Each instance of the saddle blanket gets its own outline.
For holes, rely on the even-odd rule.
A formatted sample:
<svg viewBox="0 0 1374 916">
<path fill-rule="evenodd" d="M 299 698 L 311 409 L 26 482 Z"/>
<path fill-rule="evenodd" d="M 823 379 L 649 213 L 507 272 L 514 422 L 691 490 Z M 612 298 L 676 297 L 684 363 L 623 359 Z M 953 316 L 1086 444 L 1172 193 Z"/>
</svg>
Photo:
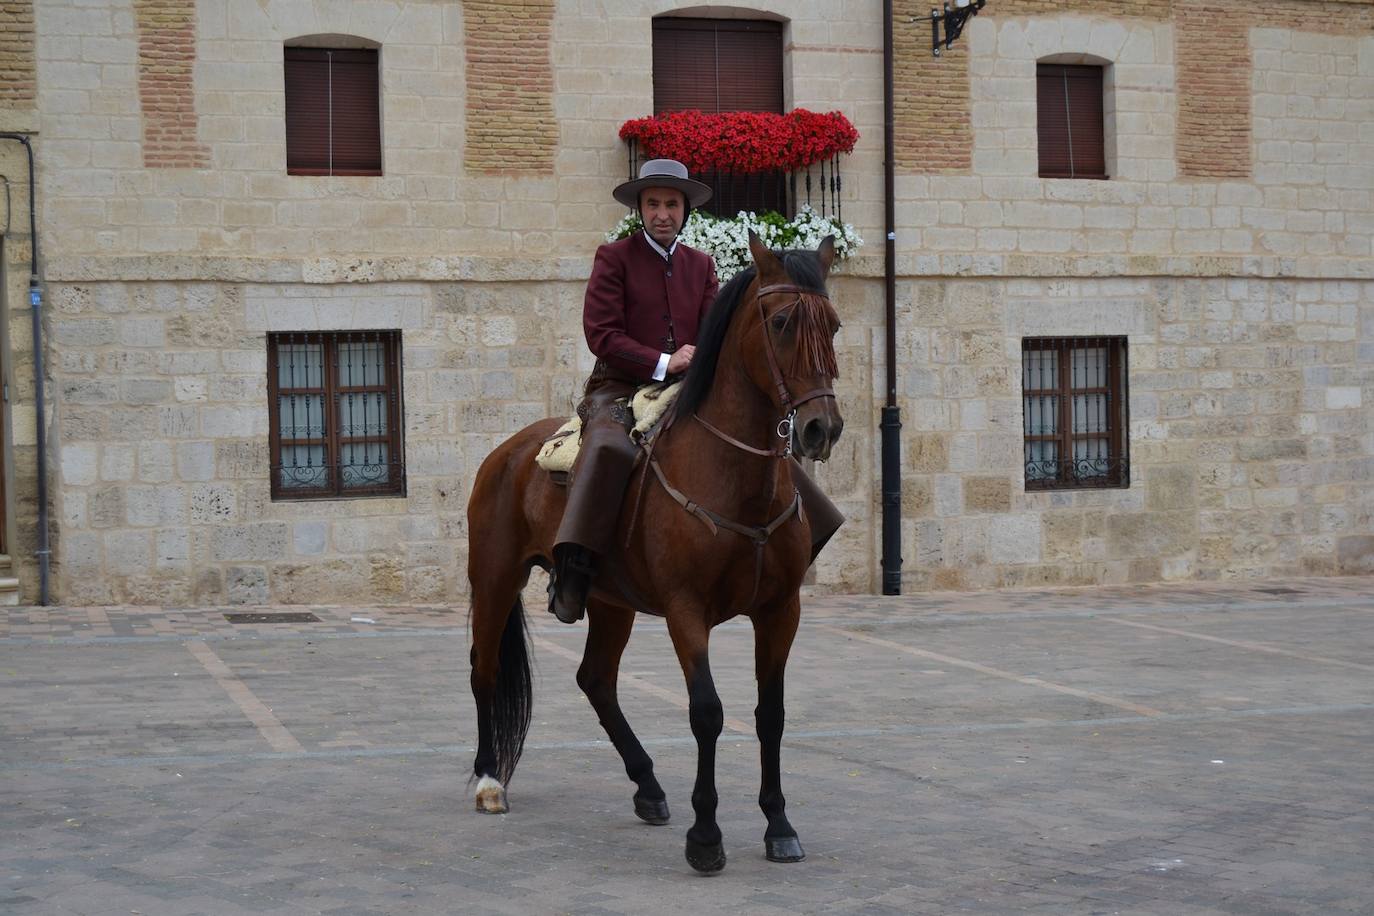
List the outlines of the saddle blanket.
<svg viewBox="0 0 1374 916">
<path fill-rule="evenodd" d="M 640 387 L 631 400 L 631 409 L 634 420 L 631 437 L 638 438 L 646 435 L 663 417 L 674 402 L 682 382 L 678 381 L 671 383 L 655 382 Z M 573 466 L 580 447 L 581 419 L 575 414 L 557 430 L 542 446 L 536 457 L 538 466 L 549 472 L 569 472 Z"/>
</svg>

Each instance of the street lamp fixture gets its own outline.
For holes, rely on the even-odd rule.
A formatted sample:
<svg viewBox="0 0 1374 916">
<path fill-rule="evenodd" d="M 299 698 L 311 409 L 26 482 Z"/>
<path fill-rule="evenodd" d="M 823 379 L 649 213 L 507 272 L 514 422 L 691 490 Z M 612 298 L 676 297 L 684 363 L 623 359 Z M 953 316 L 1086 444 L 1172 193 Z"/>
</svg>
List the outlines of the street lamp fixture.
<svg viewBox="0 0 1374 916">
<path fill-rule="evenodd" d="M 959 36 L 967 20 L 975 15 L 985 6 L 985 0 L 954 0 L 953 4 L 946 2 L 941 9 L 932 9 L 930 16 L 932 28 L 932 52 L 934 57 L 940 57 L 942 46 L 948 50 Z M 942 43 L 940 33 L 940 24 L 943 20 L 945 35 Z"/>
</svg>

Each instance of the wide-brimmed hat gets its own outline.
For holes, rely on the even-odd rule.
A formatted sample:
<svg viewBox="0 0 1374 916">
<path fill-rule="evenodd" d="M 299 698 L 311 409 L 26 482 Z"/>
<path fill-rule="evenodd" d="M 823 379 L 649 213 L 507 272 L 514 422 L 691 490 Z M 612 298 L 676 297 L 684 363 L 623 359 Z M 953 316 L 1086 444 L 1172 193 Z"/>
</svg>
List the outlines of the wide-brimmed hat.
<svg viewBox="0 0 1374 916">
<path fill-rule="evenodd" d="M 712 189 L 706 184 L 689 178 L 687 169 L 681 162 L 671 159 L 653 159 L 645 162 L 639 170 L 639 177 L 621 184 L 613 190 L 613 196 L 619 202 L 632 209 L 638 209 L 640 192 L 646 188 L 663 187 L 679 190 L 683 193 L 690 207 L 699 207 L 712 198 Z"/>
</svg>

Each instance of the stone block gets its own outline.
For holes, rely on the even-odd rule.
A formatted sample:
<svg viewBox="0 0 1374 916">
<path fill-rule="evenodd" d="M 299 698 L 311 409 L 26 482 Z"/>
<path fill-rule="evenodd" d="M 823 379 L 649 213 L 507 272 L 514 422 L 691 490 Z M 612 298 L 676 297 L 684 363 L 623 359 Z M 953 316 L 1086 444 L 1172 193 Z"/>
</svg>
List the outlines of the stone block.
<svg viewBox="0 0 1374 916">
<path fill-rule="evenodd" d="M 119 395 L 118 387 L 105 379 L 78 379 L 69 380 L 63 383 L 60 390 L 61 400 L 72 404 L 87 405 L 112 403 L 118 399 Z"/>
<path fill-rule="evenodd" d="M 268 421 L 267 406 L 265 403 L 259 407 L 236 407 L 212 406 L 201 409 L 201 432 L 205 437 L 217 439 L 234 438 L 265 437 L 268 432 Z"/>
<path fill-rule="evenodd" d="M 1193 466 L 1176 465 L 1149 467 L 1145 469 L 1146 509 L 1151 512 L 1192 509 L 1197 505 L 1196 482 L 1197 472 Z"/>
<path fill-rule="evenodd" d="M 83 319 L 67 320 L 54 320 L 52 329 L 53 342 L 64 347 L 97 347 L 106 345 L 116 338 L 116 322 L 110 319 Z"/>
<path fill-rule="evenodd" d="M 124 346 L 162 348 L 166 342 L 166 322 L 160 318 L 124 318 L 117 323 L 117 341 Z M 111 338 L 107 338 L 103 343 L 109 343 Z"/>
<path fill-rule="evenodd" d="M 1362 535 L 1353 535 L 1336 538 L 1336 562 L 1340 573 L 1346 575 L 1374 575 L 1374 536 Z"/>
<path fill-rule="evenodd" d="M 124 491 L 127 524 L 136 526 L 149 527 L 184 525 L 188 520 L 187 493 L 184 487 L 159 487 L 129 486 Z"/>
<path fill-rule="evenodd" d="M 1006 513 L 1011 511 L 1011 480 L 1006 477 L 966 477 L 963 481 L 963 499 L 966 512 L 983 512 Z"/>
<path fill-rule="evenodd" d="M 304 556 L 317 556 L 325 553 L 328 546 L 328 523 L 316 520 L 295 523 L 292 528 L 294 550 L 297 555 Z"/>
<path fill-rule="evenodd" d="M 1362 405 L 1362 393 L 1360 388 L 1351 386 L 1339 387 L 1334 386 L 1326 389 L 1326 408 L 1332 410 L 1359 409 Z"/>
<path fill-rule="evenodd" d="M 238 519 L 238 508 L 235 488 L 220 484 L 198 484 L 190 489 L 190 518 L 193 523 L 204 524 L 217 524 L 233 522 Z"/>
<path fill-rule="evenodd" d="M 179 402 L 203 402 L 207 400 L 207 381 L 202 378 L 179 377 L 174 380 L 174 397 Z"/>
<path fill-rule="evenodd" d="M 215 441 L 215 466 L 219 477 L 223 479 L 266 478 L 269 473 L 269 446 L 267 441 L 246 439 L 234 441 Z"/>
<path fill-rule="evenodd" d="M 75 486 L 85 486 L 95 483 L 99 477 L 98 467 L 99 449 L 95 444 L 68 444 L 61 448 L 61 458 L 62 480 L 64 484 Z"/>
<path fill-rule="evenodd" d="M 89 495 L 87 516 L 90 527 L 100 529 L 120 527 L 126 524 L 125 501 L 125 487 L 118 485 L 113 485 L 95 489 Z"/>
<path fill-rule="evenodd" d="M 907 465 L 909 469 L 918 473 L 938 473 L 948 469 L 948 443 L 945 435 L 935 434 L 916 434 L 906 437 L 907 451 Z"/>
<path fill-rule="evenodd" d="M 902 479 L 902 518 L 920 518 L 931 515 L 933 511 L 933 487 L 931 479 L 927 476 L 908 476 Z"/>
<path fill-rule="evenodd" d="M 1040 562 L 1042 550 L 1042 528 L 1040 515 L 1032 513 L 998 515 L 991 517 L 988 535 L 988 562 L 1003 564 L 1027 564 Z"/>
<path fill-rule="evenodd" d="M 166 403 L 173 400 L 173 385 L 170 380 L 162 379 L 126 379 L 121 384 L 121 398 L 124 403 L 151 405 Z"/>
<path fill-rule="evenodd" d="M 133 478 L 137 451 L 132 445 L 122 444 L 109 444 L 102 447 L 101 452 L 101 465 L 100 476 L 102 481 L 127 481 Z"/>
<path fill-rule="evenodd" d="M 154 564 L 159 571 L 180 571 L 190 569 L 190 530 L 186 528 L 169 528 L 156 531 Z"/>
<path fill-rule="evenodd" d="M 215 478 L 215 454 L 216 444 L 208 441 L 198 441 L 196 442 L 181 442 L 176 444 L 176 463 L 178 476 L 184 481 L 206 481 Z"/>
<path fill-rule="evenodd" d="M 103 539 L 99 533 L 89 532 L 64 533 L 56 545 L 55 557 L 62 576 L 98 576 L 103 568 Z"/>
<path fill-rule="evenodd" d="M 138 443 L 138 480 L 147 483 L 163 483 L 172 480 L 173 452 L 170 444 L 160 441 L 146 441 Z"/>
<path fill-rule="evenodd" d="M 211 530 L 209 538 L 209 558 L 213 561 L 239 561 L 243 560 L 274 561 L 286 555 L 287 539 L 289 526 L 283 522 L 259 522 L 250 524 L 218 527 Z"/>
<path fill-rule="evenodd" d="M 1302 439 L 1264 439 L 1242 441 L 1237 448 L 1238 459 L 1245 461 L 1267 461 L 1284 459 L 1303 458 L 1307 457 L 1307 442 Z"/>
<path fill-rule="evenodd" d="M 104 534 L 105 572 L 115 575 L 135 575 L 147 573 L 153 564 L 153 531 L 140 531 L 118 530 Z"/>
<path fill-rule="evenodd" d="M 200 415 L 198 408 L 186 405 L 158 407 L 157 417 L 159 430 L 163 437 L 172 438 L 189 438 L 199 435 Z"/>
<path fill-rule="evenodd" d="M 963 515 L 964 510 L 962 489 L 960 476 L 955 474 L 937 474 L 934 478 L 934 501 L 936 515 L 943 517 L 953 517 Z"/>
<path fill-rule="evenodd" d="M 1045 561 L 1074 561 L 1086 559 L 1084 544 L 1084 520 L 1082 515 L 1059 512 L 1048 512 L 1043 515 L 1042 531 L 1044 555 Z"/>
<path fill-rule="evenodd" d="M 262 566 L 231 566 L 226 570 L 225 585 L 228 603 L 235 605 L 260 605 L 267 604 L 269 600 L 267 569 Z"/>
<path fill-rule="evenodd" d="M 1192 512 L 1175 512 L 1118 513 L 1108 516 L 1106 533 L 1109 556 L 1115 559 L 1173 556 L 1195 548 L 1198 536 L 1196 515 Z"/>
<path fill-rule="evenodd" d="M 332 600 L 353 604 L 368 600 L 370 589 L 367 567 L 352 558 L 316 561 L 307 564 L 276 564 L 271 567 L 271 600 L 275 602 L 297 604 L 315 604 Z"/>
</svg>

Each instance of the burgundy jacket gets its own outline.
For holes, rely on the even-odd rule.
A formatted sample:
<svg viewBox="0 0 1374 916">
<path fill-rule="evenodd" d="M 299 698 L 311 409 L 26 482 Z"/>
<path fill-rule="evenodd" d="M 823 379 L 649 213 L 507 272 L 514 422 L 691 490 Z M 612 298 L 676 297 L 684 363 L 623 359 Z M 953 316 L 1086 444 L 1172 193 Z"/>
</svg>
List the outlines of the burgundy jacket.
<svg viewBox="0 0 1374 916">
<path fill-rule="evenodd" d="M 705 315 L 717 293 L 718 285 L 713 260 L 708 254 L 679 243 L 672 256 L 671 269 L 640 231 L 625 239 L 599 246 L 584 300 L 584 330 L 591 353 L 611 367 L 637 380 L 650 381 L 662 353 L 668 352 L 670 320 L 676 345 L 694 344 Z"/>
</svg>

